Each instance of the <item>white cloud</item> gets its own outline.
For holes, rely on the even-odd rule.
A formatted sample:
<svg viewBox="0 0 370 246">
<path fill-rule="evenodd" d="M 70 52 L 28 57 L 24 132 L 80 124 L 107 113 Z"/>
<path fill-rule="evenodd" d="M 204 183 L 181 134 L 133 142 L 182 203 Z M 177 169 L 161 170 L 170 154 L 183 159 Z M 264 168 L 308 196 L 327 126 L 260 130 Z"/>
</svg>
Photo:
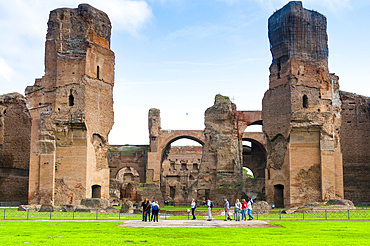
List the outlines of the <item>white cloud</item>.
<svg viewBox="0 0 370 246">
<path fill-rule="evenodd" d="M 151 7 L 145 1 L 113 0 L 106 1 L 96 0 L 91 1 L 91 5 L 100 9 L 106 13 L 109 17 L 111 21 L 114 30 L 123 30 L 128 32 L 132 35 L 137 36 L 139 30 L 143 28 L 150 20 L 153 16 Z"/>
<path fill-rule="evenodd" d="M 15 75 L 15 71 L 8 65 L 4 59 L 0 57 L 0 76 L 4 77 L 6 80 L 10 82 L 12 77 Z"/>
</svg>

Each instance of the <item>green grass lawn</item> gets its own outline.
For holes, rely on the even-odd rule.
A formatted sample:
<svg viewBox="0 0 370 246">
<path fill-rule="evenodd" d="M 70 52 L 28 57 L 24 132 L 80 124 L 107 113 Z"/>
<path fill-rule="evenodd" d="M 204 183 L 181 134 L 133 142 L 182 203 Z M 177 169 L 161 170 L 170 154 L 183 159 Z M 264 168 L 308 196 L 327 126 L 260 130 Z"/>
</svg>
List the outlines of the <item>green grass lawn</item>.
<svg viewBox="0 0 370 246">
<path fill-rule="evenodd" d="M 244 245 L 248 244 L 261 245 L 370 245 L 370 222 L 287 222 L 271 223 L 276 227 L 250 228 L 201 228 L 197 227 L 183 228 L 137 228 L 119 227 L 120 222 L 32 222 L 0 222 L 0 245 L 114 245 L 129 244 L 152 245 Z"/>
</svg>

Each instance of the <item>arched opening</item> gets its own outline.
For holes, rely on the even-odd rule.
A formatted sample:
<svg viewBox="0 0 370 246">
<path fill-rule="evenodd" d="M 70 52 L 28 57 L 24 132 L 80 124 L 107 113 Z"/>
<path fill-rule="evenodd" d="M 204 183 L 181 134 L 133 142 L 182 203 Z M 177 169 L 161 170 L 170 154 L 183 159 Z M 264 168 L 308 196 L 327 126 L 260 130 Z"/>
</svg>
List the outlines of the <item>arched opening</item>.
<svg viewBox="0 0 370 246">
<path fill-rule="evenodd" d="M 92 188 L 92 198 L 101 198 L 101 186 L 99 185 L 93 185 Z"/>
<path fill-rule="evenodd" d="M 303 108 L 308 108 L 308 99 L 307 95 L 303 95 Z"/>
<path fill-rule="evenodd" d="M 72 90 L 70 91 L 69 100 L 69 105 L 70 107 L 74 106 L 74 96 L 72 94 Z"/>
<path fill-rule="evenodd" d="M 246 175 L 251 178 L 254 178 L 254 174 L 253 174 L 252 170 L 246 167 L 243 167 L 243 170 Z"/>
<path fill-rule="evenodd" d="M 175 204 L 182 204 L 188 202 L 188 198 L 191 200 L 190 193 L 193 197 L 196 192 L 195 187 L 192 187 L 198 176 L 203 149 L 203 142 L 193 137 L 187 136 L 180 136 L 169 141 L 163 149 L 161 159 L 161 168 L 160 179 L 162 196 L 165 200 Z"/>
<path fill-rule="evenodd" d="M 242 138 L 243 148 L 243 167 L 244 171 L 243 176 L 245 190 L 246 194 L 256 197 L 256 200 L 260 201 L 264 201 L 266 199 L 265 194 L 265 171 L 267 159 L 267 153 L 265 147 L 261 143 L 254 139 L 248 138 Z"/>
<path fill-rule="evenodd" d="M 97 66 L 97 79 L 100 79 L 100 68 L 101 67 Z"/>
<path fill-rule="evenodd" d="M 267 153 L 265 148 L 262 144 L 257 141 L 253 139 L 248 138 L 244 138 L 242 139 L 243 147 L 243 167 L 250 169 L 253 174 L 254 178 L 265 178 L 265 170 L 267 158 Z"/>
<path fill-rule="evenodd" d="M 284 208 L 284 186 L 280 184 L 274 186 L 274 203 L 276 208 Z"/>
</svg>

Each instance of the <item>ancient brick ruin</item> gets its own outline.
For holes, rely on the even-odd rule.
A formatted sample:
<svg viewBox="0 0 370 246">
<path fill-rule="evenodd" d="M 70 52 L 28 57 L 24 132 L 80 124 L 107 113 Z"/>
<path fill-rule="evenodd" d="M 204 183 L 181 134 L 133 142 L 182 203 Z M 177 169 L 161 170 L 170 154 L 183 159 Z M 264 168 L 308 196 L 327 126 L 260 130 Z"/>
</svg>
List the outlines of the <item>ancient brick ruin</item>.
<svg viewBox="0 0 370 246">
<path fill-rule="evenodd" d="M 102 198 L 109 199 L 109 171 L 107 158 L 108 142 L 108 134 L 113 124 L 114 55 L 110 48 L 111 22 L 105 13 L 86 4 L 80 4 L 77 9 L 62 8 L 51 11 L 48 23 L 48 28 L 45 46 L 45 75 L 40 79 L 36 79 L 35 84 L 26 88 L 25 94 L 29 103 L 29 109 L 32 119 L 29 194 L 29 203 L 53 205 L 60 204 L 79 204 L 82 198 Z"/>
<path fill-rule="evenodd" d="M 269 90 L 265 93 L 262 104 L 263 130 L 267 138 L 268 156 L 267 160 L 266 199 L 268 203 L 273 203 L 278 207 L 293 207 L 316 201 L 325 201 L 336 198 L 343 198 L 343 181 L 342 158 L 339 133 L 341 122 L 341 104 L 339 94 L 338 77 L 328 71 L 328 52 L 326 26 L 326 18 L 317 12 L 304 9 L 301 2 L 290 2 L 271 16 L 268 21 L 269 37 L 273 59 L 270 69 L 270 82 Z"/>
<path fill-rule="evenodd" d="M 360 202 L 365 202 L 370 201 L 370 184 L 369 180 L 370 174 L 370 153 L 369 149 L 370 143 L 370 98 L 363 96 L 341 91 L 340 94 L 342 105 L 342 119 L 340 136 L 343 160 L 344 198 L 351 200 L 356 204 Z"/>
<path fill-rule="evenodd" d="M 148 115 L 149 145 L 108 145 L 107 138 L 113 124 L 114 53 L 110 49 L 111 22 L 105 13 L 86 4 L 81 4 L 75 9 L 64 8 L 51 11 L 45 47 L 45 75 L 32 86 L 26 87 L 25 98 L 17 92 L 0 96 L 0 201 L 18 201 L 22 203 L 54 205 L 79 204 L 83 198 L 97 198 L 108 199 L 113 204 L 119 204 L 126 200 L 139 203 L 143 198 L 159 201 L 162 205 L 165 200 L 178 204 L 187 204 L 194 198 L 198 203 L 210 197 L 219 206 L 225 197 L 232 203 L 238 198 L 250 196 L 260 201 L 264 200 L 279 207 L 297 207 L 307 203 L 337 198 L 351 199 L 356 203 L 370 201 L 370 188 L 368 180 L 370 173 L 369 149 L 370 137 L 370 103 L 369 98 L 351 93 L 339 91 L 338 77 L 328 71 L 328 49 L 325 17 L 317 12 L 304 9 L 301 2 L 294 1 L 289 3 L 270 17 L 268 23 L 272 57 L 269 86 L 262 103 L 263 111 L 238 111 L 228 97 L 216 95 L 214 103 L 205 113 L 205 130 L 163 130 L 161 126 L 160 109 L 151 108 Z M 194 140 L 203 146 L 174 147 L 170 145 L 182 138 Z M 250 125 L 263 125 L 263 132 L 246 132 Z M 254 178 L 248 177 L 242 168 L 253 170 Z"/>
<path fill-rule="evenodd" d="M 28 110 L 26 106 L 26 100 L 20 93 L 10 93 L 0 96 L 0 202 L 19 202 L 22 204 L 27 204 L 28 200 L 28 186 L 29 180 L 28 176 L 29 172 L 30 145 L 31 127 L 31 118 Z"/>
</svg>

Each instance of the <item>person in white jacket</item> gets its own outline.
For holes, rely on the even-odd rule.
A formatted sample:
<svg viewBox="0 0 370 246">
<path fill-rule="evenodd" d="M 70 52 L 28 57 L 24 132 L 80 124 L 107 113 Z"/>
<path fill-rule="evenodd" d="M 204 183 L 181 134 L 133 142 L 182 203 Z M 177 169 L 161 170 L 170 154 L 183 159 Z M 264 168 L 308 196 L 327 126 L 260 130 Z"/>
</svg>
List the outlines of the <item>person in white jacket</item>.
<svg viewBox="0 0 370 246">
<path fill-rule="evenodd" d="M 192 220 L 196 220 L 195 213 L 196 204 L 194 199 L 192 199 L 191 208 L 191 212 L 193 217 Z"/>
<path fill-rule="evenodd" d="M 242 205 L 239 200 L 240 199 L 236 199 L 235 207 L 236 221 L 240 221 L 240 217 Z"/>
<path fill-rule="evenodd" d="M 248 197 L 249 200 L 247 204 L 248 213 L 249 219 L 247 220 L 253 220 L 254 218 L 251 213 L 253 208 L 253 202 L 251 197 Z"/>
</svg>

